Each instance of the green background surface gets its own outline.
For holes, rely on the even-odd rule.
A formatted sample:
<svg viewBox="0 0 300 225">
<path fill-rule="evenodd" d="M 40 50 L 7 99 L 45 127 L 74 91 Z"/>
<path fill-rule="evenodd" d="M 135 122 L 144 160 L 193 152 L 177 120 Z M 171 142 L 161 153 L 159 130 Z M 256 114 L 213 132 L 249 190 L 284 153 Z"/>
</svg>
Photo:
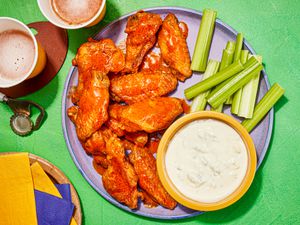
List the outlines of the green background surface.
<svg viewBox="0 0 300 225">
<path fill-rule="evenodd" d="M 65 63 L 56 77 L 45 87 L 39 91 L 24 98 L 36 101 L 46 108 L 48 116 L 41 129 L 29 136 L 24 138 L 16 136 L 9 127 L 9 120 L 11 113 L 7 106 L 0 104 L 0 151 L 27 151 L 45 158 L 60 168 L 70 179 L 74 185 L 80 197 L 83 211 L 83 224 L 87 225 L 106 224 L 162 224 L 173 223 L 194 225 L 199 224 L 300 224 L 300 183 L 299 179 L 300 165 L 300 119 L 299 115 L 300 107 L 300 75 L 299 71 L 300 43 L 300 0 L 250 0 L 246 1 L 232 0 L 197 1 L 193 0 L 141 0 L 137 1 L 123 0 L 108 0 L 106 16 L 102 22 L 93 28 L 68 31 L 69 37 L 69 50 Z M 271 83 L 278 82 L 286 89 L 285 97 L 281 99 L 275 107 L 275 117 L 273 133 L 269 150 L 263 163 L 257 173 L 254 181 L 250 189 L 242 199 L 230 207 L 220 211 L 207 213 L 193 218 L 176 221 L 167 221 L 143 218 L 123 211 L 114 206 L 102 198 L 86 181 L 77 169 L 70 156 L 65 143 L 61 126 L 61 101 L 64 83 L 77 47 L 105 25 L 124 14 L 132 11 L 155 6 L 180 6 L 200 10 L 211 8 L 217 10 L 219 18 L 244 34 L 257 53 L 261 54 Z M 16 18 L 26 23 L 46 20 L 41 13 L 35 0 L 0 0 L 0 16 L 7 16 Z"/>
</svg>

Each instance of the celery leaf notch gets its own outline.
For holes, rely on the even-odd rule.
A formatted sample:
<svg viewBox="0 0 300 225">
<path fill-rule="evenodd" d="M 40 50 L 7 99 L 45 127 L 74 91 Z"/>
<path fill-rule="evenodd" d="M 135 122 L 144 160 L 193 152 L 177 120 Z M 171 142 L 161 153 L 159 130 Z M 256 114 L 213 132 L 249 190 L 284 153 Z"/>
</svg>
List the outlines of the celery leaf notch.
<svg viewBox="0 0 300 225">
<path fill-rule="evenodd" d="M 204 9 L 202 17 L 201 22 L 199 29 L 195 47 L 192 59 L 191 68 L 194 71 L 204 72 L 206 69 L 208 58 L 214 30 L 217 13 L 216 11 L 208 9 Z"/>
</svg>

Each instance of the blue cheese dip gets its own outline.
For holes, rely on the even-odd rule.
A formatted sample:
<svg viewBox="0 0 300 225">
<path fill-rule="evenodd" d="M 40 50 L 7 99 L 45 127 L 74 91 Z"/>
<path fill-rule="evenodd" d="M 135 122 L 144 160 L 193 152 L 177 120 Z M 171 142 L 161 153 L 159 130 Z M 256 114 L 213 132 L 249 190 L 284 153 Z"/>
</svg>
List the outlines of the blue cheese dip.
<svg viewBox="0 0 300 225">
<path fill-rule="evenodd" d="M 214 203 L 226 198 L 237 189 L 245 177 L 248 165 L 248 156 L 246 147 L 240 135 L 231 127 L 225 123 L 218 120 L 210 119 L 200 119 L 192 122 L 181 128 L 173 137 L 169 143 L 165 158 L 165 164 L 167 173 L 169 177 L 178 190 L 187 197 L 193 200 L 205 203 Z"/>
</svg>

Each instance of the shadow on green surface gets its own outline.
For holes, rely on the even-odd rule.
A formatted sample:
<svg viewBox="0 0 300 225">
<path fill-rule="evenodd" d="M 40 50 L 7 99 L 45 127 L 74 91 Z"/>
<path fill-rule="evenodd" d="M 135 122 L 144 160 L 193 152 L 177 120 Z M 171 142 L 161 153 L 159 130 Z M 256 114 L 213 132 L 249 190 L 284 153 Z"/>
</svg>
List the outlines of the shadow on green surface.
<svg viewBox="0 0 300 225">
<path fill-rule="evenodd" d="M 277 112 L 289 101 L 287 97 L 285 95 L 281 97 L 274 107 L 275 115 L 276 113 Z"/>
<path fill-rule="evenodd" d="M 119 18 L 121 15 L 120 11 L 119 11 L 117 6 L 112 2 L 107 0 L 106 5 L 106 12 L 105 16 L 101 22 L 94 26 L 89 28 L 84 28 L 76 30 L 68 30 L 69 38 L 69 50 L 75 55 L 78 49 L 82 43 L 86 42 L 89 37 L 93 37 L 96 34 L 105 26 L 113 20 Z"/>
<path fill-rule="evenodd" d="M 274 107 L 274 118 L 273 129 L 271 137 L 269 146 L 264 159 L 259 169 L 259 171 L 263 169 L 266 162 L 270 153 L 270 149 L 272 149 L 273 142 L 274 136 L 274 132 L 273 132 L 276 128 L 276 113 L 288 102 L 288 98 L 286 96 L 282 96 L 279 101 L 278 101 Z"/>
<path fill-rule="evenodd" d="M 262 174 L 259 169 L 256 175 L 255 179 L 250 188 L 244 196 L 237 202 L 231 206 L 225 209 L 213 212 L 207 212 L 201 215 L 194 217 L 186 219 L 176 220 L 162 220 L 142 217 L 135 215 L 134 216 L 139 219 L 142 219 L 154 222 L 157 224 L 167 224 L 174 223 L 178 224 L 190 222 L 195 222 L 213 224 L 226 224 L 235 220 L 244 215 L 253 207 L 254 207 L 258 196 L 260 192 L 262 180 Z"/>
<path fill-rule="evenodd" d="M 38 91 L 26 96 L 21 98 L 22 99 L 30 100 L 34 99 L 35 102 L 40 105 L 46 110 L 53 102 L 56 99 L 59 85 L 59 79 L 57 74 L 48 84 Z"/>
</svg>

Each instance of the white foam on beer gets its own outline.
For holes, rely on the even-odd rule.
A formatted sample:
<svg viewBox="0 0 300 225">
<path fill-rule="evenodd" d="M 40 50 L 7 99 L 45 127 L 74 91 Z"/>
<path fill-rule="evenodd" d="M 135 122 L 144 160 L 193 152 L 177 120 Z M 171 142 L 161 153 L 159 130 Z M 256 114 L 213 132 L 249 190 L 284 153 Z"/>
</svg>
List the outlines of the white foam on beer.
<svg viewBox="0 0 300 225">
<path fill-rule="evenodd" d="M 34 61 L 35 51 L 34 43 L 30 36 L 25 33 L 21 31 L 15 30 L 8 30 L 0 33 L 0 78 L 7 80 L 17 80 L 19 79 L 29 72 L 32 66 Z"/>
<path fill-rule="evenodd" d="M 99 9 L 101 4 L 102 0 L 52 0 L 52 6 L 57 15 L 62 19 L 71 24 L 77 24 L 86 22 L 94 16 L 95 16 Z"/>
</svg>

